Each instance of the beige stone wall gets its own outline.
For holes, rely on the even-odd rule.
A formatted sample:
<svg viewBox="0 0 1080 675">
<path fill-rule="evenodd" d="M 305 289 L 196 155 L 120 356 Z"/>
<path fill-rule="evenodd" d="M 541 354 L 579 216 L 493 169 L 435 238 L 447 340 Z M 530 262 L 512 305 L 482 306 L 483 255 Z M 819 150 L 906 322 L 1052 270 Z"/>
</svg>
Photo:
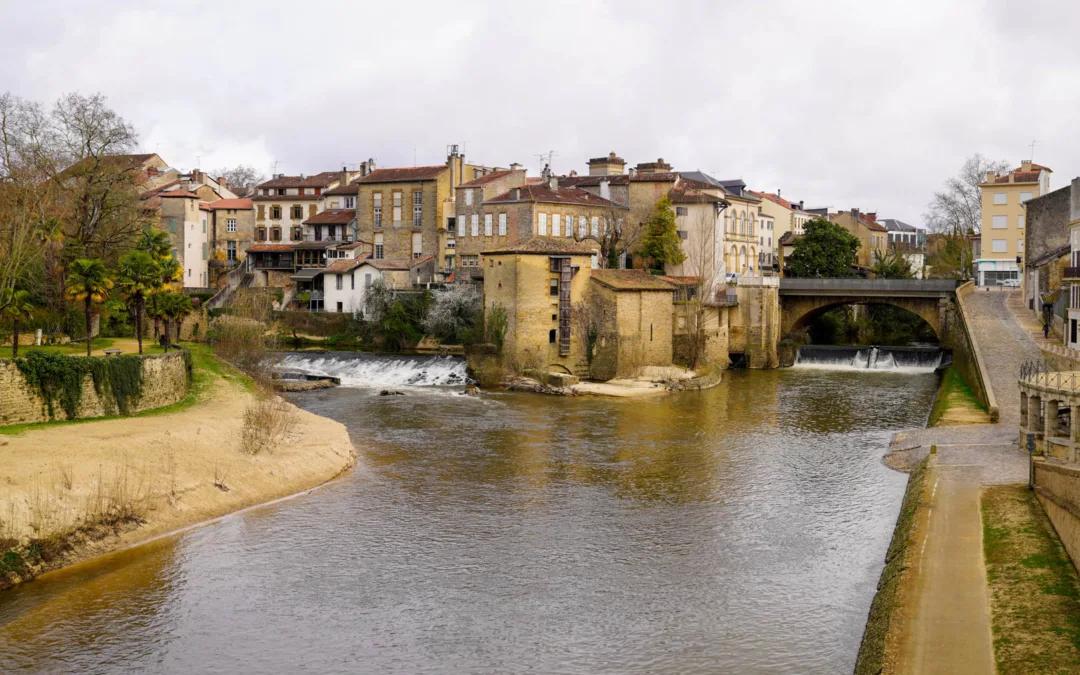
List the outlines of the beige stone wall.
<svg viewBox="0 0 1080 675">
<path fill-rule="evenodd" d="M 1034 464 L 1034 472 L 1037 498 L 1043 507 L 1060 538 L 1075 566 L 1080 567 L 1080 466 L 1057 464 L 1037 460 Z"/>
<path fill-rule="evenodd" d="M 132 412 L 139 412 L 172 404 L 184 398 L 189 390 L 189 380 L 182 352 L 174 352 L 169 354 L 143 356 L 143 393 Z M 0 426 L 50 421 L 46 402 L 35 389 L 27 383 L 14 361 L 0 358 Z M 96 393 L 91 376 L 87 375 L 83 383 L 83 392 L 77 418 L 86 419 L 118 414 L 116 404 L 107 392 L 101 398 Z M 55 420 L 67 419 L 62 406 L 57 402 L 54 406 Z"/>
<path fill-rule="evenodd" d="M 778 280 L 774 276 L 763 278 L 741 279 L 737 288 L 738 306 L 729 310 L 730 352 L 745 354 L 748 368 L 776 368 L 779 364 L 777 349 L 781 331 L 781 316 L 779 307 Z"/>
<path fill-rule="evenodd" d="M 395 183 L 361 184 L 357 200 L 357 219 L 359 240 L 374 242 L 376 234 L 383 234 L 383 254 L 385 259 L 412 259 L 412 234 L 419 231 L 422 236 L 422 255 L 441 255 L 440 244 L 440 233 L 445 233 L 444 200 L 449 198 L 449 170 L 436 181 L 419 181 Z M 422 195 L 421 228 L 413 228 L 413 198 L 418 190 Z M 375 193 L 382 193 L 382 228 L 375 228 L 373 222 Z M 395 192 L 401 192 L 401 220 L 395 224 L 393 217 Z M 443 267 L 443 261 L 439 259 L 439 269 Z"/>
<path fill-rule="evenodd" d="M 702 329 L 705 335 L 705 342 L 701 361 L 705 365 L 715 365 L 725 369 L 730 363 L 729 346 L 730 339 L 729 320 L 729 307 L 706 307 L 702 317 Z M 684 365 L 689 362 L 690 348 L 688 340 L 688 328 L 687 313 L 696 311 L 697 302 L 675 302 L 673 306 L 673 336 L 672 343 L 674 361 Z"/>
</svg>

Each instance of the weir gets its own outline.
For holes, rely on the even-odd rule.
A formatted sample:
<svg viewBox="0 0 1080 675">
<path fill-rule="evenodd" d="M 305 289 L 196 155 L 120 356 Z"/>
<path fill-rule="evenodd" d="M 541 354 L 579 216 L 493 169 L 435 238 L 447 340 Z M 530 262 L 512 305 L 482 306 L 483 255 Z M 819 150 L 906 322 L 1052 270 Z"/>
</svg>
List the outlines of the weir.
<svg viewBox="0 0 1080 675">
<path fill-rule="evenodd" d="M 424 356 L 378 355 L 360 353 L 339 352 L 335 353 L 304 354 L 292 353 L 284 357 L 277 368 L 282 374 L 295 373 L 339 378 L 343 387 L 367 388 L 412 386 L 416 387 L 459 386 L 467 384 L 466 365 L 464 359 L 451 356 Z"/>
<path fill-rule="evenodd" d="M 921 373 L 932 372 L 949 363 L 951 356 L 948 352 L 935 347 L 900 347 L 878 346 L 857 347 L 853 346 L 818 346 L 809 345 L 800 348 L 796 355 L 794 367 L 840 370 L 866 370 Z"/>
</svg>

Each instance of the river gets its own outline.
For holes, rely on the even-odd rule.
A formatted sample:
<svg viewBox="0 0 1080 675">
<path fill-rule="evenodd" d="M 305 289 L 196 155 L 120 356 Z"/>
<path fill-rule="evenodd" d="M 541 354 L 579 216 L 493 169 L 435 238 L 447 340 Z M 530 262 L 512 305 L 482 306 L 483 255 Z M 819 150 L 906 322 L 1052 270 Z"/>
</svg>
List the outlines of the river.
<svg viewBox="0 0 1080 675">
<path fill-rule="evenodd" d="M 339 389 L 292 395 L 298 405 L 347 423 L 359 453 L 358 469 L 340 481 L 304 496 L 223 519 L 211 525 L 48 576 L 0 595 L 0 672 L 323 673 L 850 673 L 907 477 L 880 463 L 893 431 L 925 424 L 938 380 L 932 373 L 809 369 L 725 373 L 725 382 L 711 390 L 634 401 L 499 393 L 466 398 L 456 386 L 406 386 L 406 396 L 378 396 L 378 388 L 364 387 L 362 363 Z M 410 360 L 411 382 L 444 382 L 441 367 Z M 335 362 L 294 356 L 294 364 L 326 371 Z"/>
</svg>

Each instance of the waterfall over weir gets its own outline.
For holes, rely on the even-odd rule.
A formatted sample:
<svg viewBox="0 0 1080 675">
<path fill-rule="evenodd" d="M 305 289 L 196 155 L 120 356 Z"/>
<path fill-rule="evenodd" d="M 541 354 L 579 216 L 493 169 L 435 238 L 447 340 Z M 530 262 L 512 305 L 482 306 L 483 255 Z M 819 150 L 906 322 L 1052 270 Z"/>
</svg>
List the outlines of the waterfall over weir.
<svg viewBox="0 0 1080 675">
<path fill-rule="evenodd" d="M 286 355 L 278 365 L 278 370 L 284 373 L 297 373 L 335 377 L 339 378 L 342 386 L 352 387 L 461 386 L 467 382 L 465 361 L 460 357 L 443 356 L 377 355 L 362 353 L 337 352 L 314 354 L 293 353 Z"/>
<path fill-rule="evenodd" d="M 834 370 L 868 370 L 872 371 L 920 373 L 931 372 L 948 363 L 949 354 L 935 347 L 861 347 L 823 346 L 805 346 L 800 348 L 796 356 L 794 367 Z"/>
</svg>

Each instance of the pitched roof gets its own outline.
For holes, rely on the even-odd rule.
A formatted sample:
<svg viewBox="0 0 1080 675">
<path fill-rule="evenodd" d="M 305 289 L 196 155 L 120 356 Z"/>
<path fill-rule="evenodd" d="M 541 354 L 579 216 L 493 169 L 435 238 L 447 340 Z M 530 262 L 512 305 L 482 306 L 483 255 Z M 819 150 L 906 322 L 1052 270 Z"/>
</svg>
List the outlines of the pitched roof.
<svg viewBox="0 0 1080 675">
<path fill-rule="evenodd" d="M 164 198 L 192 198 L 199 199 L 198 195 L 189 191 L 183 190 L 166 190 L 156 194 L 156 196 Z"/>
<path fill-rule="evenodd" d="M 858 215 L 859 222 L 870 230 L 880 232 L 886 232 L 889 231 L 875 220 L 870 219 L 865 213 L 860 212 Z M 829 219 L 834 222 L 838 218 L 842 216 L 852 217 L 853 213 L 849 210 L 840 212 L 829 217 Z"/>
<path fill-rule="evenodd" d="M 676 187 L 668 191 L 668 197 L 672 203 L 685 204 L 728 204 L 728 202 L 720 197 L 700 191 L 702 190 L 686 187 Z"/>
<path fill-rule="evenodd" d="M 485 201 L 485 204 L 500 203 L 535 202 L 592 206 L 607 208 L 629 209 L 627 207 L 595 195 L 576 187 L 560 187 L 556 190 L 551 190 L 547 185 L 527 185 L 516 188 L 520 191 L 517 199 L 512 198 L 512 190 Z"/>
<path fill-rule="evenodd" d="M 556 237 L 537 236 L 523 242 L 489 250 L 482 252 L 486 255 L 511 254 L 519 253 L 526 254 L 569 255 L 577 255 L 590 256 L 594 253 L 594 249 L 588 247 L 585 241 L 579 242 L 569 237 Z"/>
<path fill-rule="evenodd" d="M 249 198 L 238 198 L 234 199 L 223 199 L 212 202 L 209 203 L 209 207 L 214 210 L 221 209 L 235 209 L 240 210 L 253 208 L 253 201 Z"/>
<path fill-rule="evenodd" d="M 601 284 L 617 291 L 673 291 L 676 287 L 669 282 L 644 270 L 629 270 L 597 269 L 592 271 L 591 277 Z"/>
<path fill-rule="evenodd" d="M 304 221 L 303 224 L 341 224 L 346 225 L 352 222 L 356 217 L 356 211 L 353 209 L 327 209 Z"/>
<path fill-rule="evenodd" d="M 340 185 L 322 193 L 325 195 L 357 195 L 359 192 L 359 186 L 357 181 L 354 181 L 346 185 Z"/>
<path fill-rule="evenodd" d="M 787 209 L 796 211 L 798 210 L 797 206 L 793 204 L 788 200 L 784 199 L 779 195 L 771 193 L 765 193 L 749 190 L 750 193 L 760 198 L 765 199 L 781 206 Z"/>
<path fill-rule="evenodd" d="M 369 257 L 364 258 L 361 263 L 369 264 L 380 270 L 407 270 L 425 263 L 433 259 L 433 256 L 425 256 L 420 258 L 414 259 L 401 258 L 397 259 L 376 259 Z"/>
<path fill-rule="evenodd" d="M 516 172 L 525 173 L 524 170 L 504 170 L 500 171 L 496 171 L 461 184 L 456 187 L 460 188 L 477 187 L 509 176 Z"/>
<path fill-rule="evenodd" d="M 659 172 L 655 173 L 636 173 L 628 178 L 630 182 L 674 182 L 678 180 L 681 175 L 677 172 Z"/>
<path fill-rule="evenodd" d="M 921 232 L 920 228 L 914 226 L 895 219 L 882 219 L 877 222 L 885 227 L 889 232 Z"/>
<path fill-rule="evenodd" d="M 408 182 L 436 180 L 443 171 L 448 170 L 448 166 L 442 165 L 418 167 L 378 169 L 354 182 L 363 184 L 378 183 Z"/>
<path fill-rule="evenodd" d="M 292 245 L 286 244 L 255 244 L 248 247 L 248 252 L 291 252 L 293 249 Z"/>
<path fill-rule="evenodd" d="M 148 199 L 157 195 L 165 191 L 169 188 L 179 185 L 180 181 L 178 180 L 174 180 L 140 194 L 140 199 Z"/>
<path fill-rule="evenodd" d="M 325 271 L 329 273 L 334 273 L 338 274 L 352 271 L 364 264 L 365 260 L 361 258 L 362 259 L 343 259 L 337 260 L 326 267 Z"/>
<path fill-rule="evenodd" d="M 255 187 L 260 188 L 289 188 L 312 187 L 327 187 L 332 183 L 340 179 L 341 171 L 329 171 L 307 176 L 283 176 L 266 181 Z"/>
<path fill-rule="evenodd" d="M 563 176 L 558 178 L 559 185 L 570 187 L 592 187 L 599 186 L 601 182 L 606 181 L 611 185 L 627 185 L 630 181 L 630 176 L 627 174 L 618 174 L 614 175 L 594 175 L 572 176 Z"/>
</svg>

